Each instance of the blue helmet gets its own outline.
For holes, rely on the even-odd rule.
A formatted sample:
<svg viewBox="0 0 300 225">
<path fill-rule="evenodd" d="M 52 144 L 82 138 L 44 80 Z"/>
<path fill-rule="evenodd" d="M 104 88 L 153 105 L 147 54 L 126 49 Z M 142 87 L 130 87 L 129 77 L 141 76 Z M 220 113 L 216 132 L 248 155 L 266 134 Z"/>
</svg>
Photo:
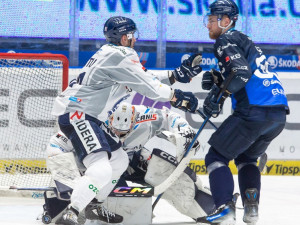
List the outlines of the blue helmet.
<svg viewBox="0 0 300 225">
<path fill-rule="evenodd" d="M 105 22 L 103 32 L 107 42 L 115 44 L 119 44 L 122 36 L 131 32 L 135 32 L 137 30 L 136 25 L 132 19 L 120 16 L 116 16 L 110 18 Z"/>
<path fill-rule="evenodd" d="M 220 16 L 227 15 L 233 22 L 237 21 L 239 13 L 239 11 L 238 7 L 235 2 L 234 2 L 231 0 L 216 0 L 216 1 L 212 3 L 209 7 L 210 12 L 209 13 L 208 15 L 222 15 Z"/>
</svg>

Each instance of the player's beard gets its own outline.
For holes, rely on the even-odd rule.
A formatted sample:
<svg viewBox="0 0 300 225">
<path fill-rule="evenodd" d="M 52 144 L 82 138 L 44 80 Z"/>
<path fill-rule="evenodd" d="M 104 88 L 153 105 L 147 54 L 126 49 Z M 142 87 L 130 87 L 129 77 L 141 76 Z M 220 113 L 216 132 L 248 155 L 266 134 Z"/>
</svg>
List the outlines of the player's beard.
<svg viewBox="0 0 300 225">
<path fill-rule="evenodd" d="M 216 31 L 211 31 L 210 29 L 209 34 L 210 39 L 216 40 L 222 33 L 222 31 L 223 30 L 219 29 Z"/>
</svg>

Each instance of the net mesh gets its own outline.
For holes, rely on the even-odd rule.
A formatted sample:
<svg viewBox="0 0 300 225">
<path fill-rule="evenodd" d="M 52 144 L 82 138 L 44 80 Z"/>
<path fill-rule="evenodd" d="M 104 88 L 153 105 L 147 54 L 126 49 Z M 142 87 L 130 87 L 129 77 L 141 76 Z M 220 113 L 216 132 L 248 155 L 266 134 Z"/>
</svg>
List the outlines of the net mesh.
<svg viewBox="0 0 300 225">
<path fill-rule="evenodd" d="M 57 130 L 56 119 L 51 115 L 51 111 L 55 97 L 61 92 L 63 80 L 63 63 L 60 59 L 54 60 L 49 60 L 46 56 L 35 59 L 20 58 L 16 59 L 12 53 L 11 58 L 5 59 L 0 57 L 0 186 L 39 187 L 49 186 L 51 181 L 50 175 L 46 167 L 45 154 L 47 144 L 50 138 Z"/>
</svg>

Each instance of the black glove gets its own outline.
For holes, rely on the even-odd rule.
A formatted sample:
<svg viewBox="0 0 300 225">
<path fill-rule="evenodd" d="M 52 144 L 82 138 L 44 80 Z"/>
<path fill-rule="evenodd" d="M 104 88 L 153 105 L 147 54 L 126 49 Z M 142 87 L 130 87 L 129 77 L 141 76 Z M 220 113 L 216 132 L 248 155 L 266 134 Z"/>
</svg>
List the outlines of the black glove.
<svg viewBox="0 0 300 225">
<path fill-rule="evenodd" d="M 199 74 L 202 70 L 202 69 L 199 64 L 201 63 L 202 59 L 202 55 L 200 54 L 194 54 L 187 59 L 182 62 L 181 66 L 175 69 L 172 73 L 171 77 L 169 78 L 172 85 L 175 81 L 176 80 L 182 83 L 189 83 L 191 79 Z"/>
<path fill-rule="evenodd" d="M 220 86 L 223 82 L 224 81 L 220 72 L 214 69 L 211 69 L 211 70 L 204 73 L 202 79 L 202 89 L 205 90 L 210 90 L 214 84 L 218 84 L 217 85 L 219 88 Z"/>
<path fill-rule="evenodd" d="M 171 104 L 173 107 L 178 108 L 184 111 L 195 112 L 197 108 L 198 104 L 198 100 L 194 95 L 192 92 L 184 92 L 178 89 L 175 89 L 174 92 L 174 96 L 176 97 L 176 101 L 174 103 L 172 100 Z"/>
<path fill-rule="evenodd" d="M 218 86 L 214 85 L 213 86 L 211 90 L 205 100 L 203 106 L 203 110 L 206 116 L 211 116 L 215 118 L 218 116 L 221 111 L 225 100 L 229 95 L 229 93 L 225 92 L 222 96 L 218 103 L 217 101 L 219 100 L 217 99 L 220 91 L 220 89 Z"/>
</svg>

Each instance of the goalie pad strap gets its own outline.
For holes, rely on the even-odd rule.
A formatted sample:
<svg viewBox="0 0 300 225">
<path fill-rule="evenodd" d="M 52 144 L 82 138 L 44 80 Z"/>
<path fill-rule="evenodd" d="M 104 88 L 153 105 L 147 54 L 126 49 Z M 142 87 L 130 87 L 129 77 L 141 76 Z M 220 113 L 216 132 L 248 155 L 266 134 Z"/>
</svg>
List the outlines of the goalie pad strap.
<svg viewBox="0 0 300 225">
<path fill-rule="evenodd" d="M 179 165 L 178 164 L 178 163 L 175 157 L 169 154 L 168 153 L 157 148 L 154 148 L 152 153 L 152 157 L 154 155 L 162 159 L 175 166 Z"/>
</svg>

